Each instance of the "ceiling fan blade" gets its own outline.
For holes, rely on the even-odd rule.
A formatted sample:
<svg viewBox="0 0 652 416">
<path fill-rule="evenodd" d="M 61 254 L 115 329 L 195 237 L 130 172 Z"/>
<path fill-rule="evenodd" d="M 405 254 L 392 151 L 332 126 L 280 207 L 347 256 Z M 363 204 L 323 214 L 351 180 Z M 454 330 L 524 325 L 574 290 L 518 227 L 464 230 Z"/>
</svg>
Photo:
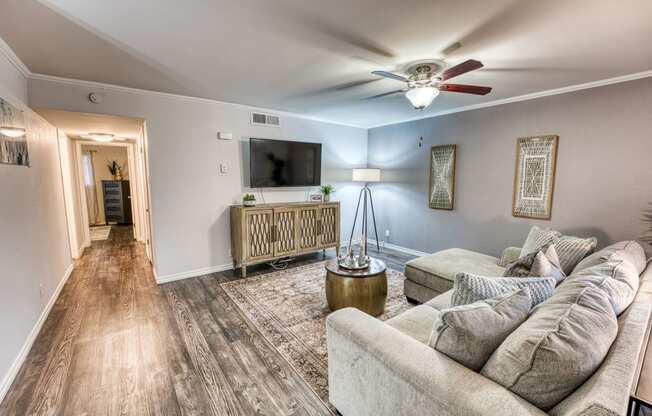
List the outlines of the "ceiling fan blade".
<svg viewBox="0 0 652 416">
<path fill-rule="evenodd" d="M 385 71 L 372 71 L 372 74 L 400 81 L 405 82 L 410 81 L 406 78 L 400 75 Z"/>
<path fill-rule="evenodd" d="M 479 61 L 471 59 L 450 68 L 444 71 L 441 76 L 443 81 L 459 76 L 463 74 L 483 67 L 483 64 Z"/>
<path fill-rule="evenodd" d="M 379 94 L 372 96 L 364 98 L 366 100 L 380 98 L 397 94 L 402 93 L 406 91 L 405 89 L 400 89 L 402 90 L 397 90 L 385 93 Z"/>
<path fill-rule="evenodd" d="M 452 92 L 465 93 L 479 95 L 485 95 L 492 91 L 492 87 L 477 86 L 473 85 L 455 84 L 443 84 L 439 86 L 439 90 L 442 91 Z"/>
<path fill-rule="evenodd" d="M 458 41 L 451 44 L 441 51 L 441 55 L 446 56 L 450 55 L 451 54 L 459 49 L 463 46 L 461 42 Z"/>
</svg>

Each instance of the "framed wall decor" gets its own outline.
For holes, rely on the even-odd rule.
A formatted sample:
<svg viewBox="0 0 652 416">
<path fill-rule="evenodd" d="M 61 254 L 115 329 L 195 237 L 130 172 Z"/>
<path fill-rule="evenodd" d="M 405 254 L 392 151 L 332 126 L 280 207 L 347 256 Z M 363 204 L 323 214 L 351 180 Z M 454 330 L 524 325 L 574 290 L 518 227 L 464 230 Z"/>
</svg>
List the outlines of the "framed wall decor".
<svg viewBox="0 0 652 416">
<path fill-rule="evenodd" d="M 4 100 L 0 98 L 0 163 L 5 164 L 24 166 L 30 166 L 30 162 L 26 134 L 26 127 L 24 113 Z"/>
<path fill-rule="evenodd" d="M 456 144 L 446 145 L 432 146 L 430 154 L 429 189 L 429 207 L 433 209 L 453 210 L 454 206 L 455 171 L 456 159 Z"/>
<path fill-rule="evenodd" d="M 516 160 L 513 199 L 513 217 L 519 217 L 550 220 L 551 216 L 555 179 L 557 152 L 559 136 L 554 135 L 547 135 L 521 138 L 517 139 Z"/>
</svg>

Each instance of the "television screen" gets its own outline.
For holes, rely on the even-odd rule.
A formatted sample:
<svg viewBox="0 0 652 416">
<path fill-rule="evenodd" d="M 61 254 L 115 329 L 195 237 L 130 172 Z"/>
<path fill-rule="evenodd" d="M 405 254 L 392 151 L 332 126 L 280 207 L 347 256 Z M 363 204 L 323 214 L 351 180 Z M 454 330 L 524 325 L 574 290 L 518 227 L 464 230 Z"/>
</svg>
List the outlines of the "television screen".
<svg viewBox="0 0 652 416">
<path fill-rule="evenodd" d="M 321 144 L 313 143 L 250 138 L 250 175 L 252 188 L 277 187 L 319 186 L 321 181 Z"/>
</svg>

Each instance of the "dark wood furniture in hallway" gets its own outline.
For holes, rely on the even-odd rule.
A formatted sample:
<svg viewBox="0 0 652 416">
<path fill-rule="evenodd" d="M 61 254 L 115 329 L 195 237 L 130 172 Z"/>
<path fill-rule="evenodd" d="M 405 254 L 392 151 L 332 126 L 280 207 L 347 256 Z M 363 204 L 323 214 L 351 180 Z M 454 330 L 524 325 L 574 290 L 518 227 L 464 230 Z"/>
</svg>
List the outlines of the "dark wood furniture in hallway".
<svg viewBox="0 0 652 416">
<path fill-rule="evenodd" d="M 0 415 L 294 415 L 329 415 L 330 411 L 296 372 L 244 317 L 220 286 L 221 282 L 238 279 L 232 270 L 157 286 L 142 244 L 134 241 L 129 227 L 114 226 L 109 240 L 94 242 L 77 264 L 4 401 L 0 405 Z M 387 251 L 381 257 L 390 267 L 399 268 L 411 257 L 401 253 Z M 295 265 L 323 260 L 321 254 L 300 257 Z M 249 268 L 252 275 L 270 272 L 270 267 L 260 265 Z"/>
</svg>

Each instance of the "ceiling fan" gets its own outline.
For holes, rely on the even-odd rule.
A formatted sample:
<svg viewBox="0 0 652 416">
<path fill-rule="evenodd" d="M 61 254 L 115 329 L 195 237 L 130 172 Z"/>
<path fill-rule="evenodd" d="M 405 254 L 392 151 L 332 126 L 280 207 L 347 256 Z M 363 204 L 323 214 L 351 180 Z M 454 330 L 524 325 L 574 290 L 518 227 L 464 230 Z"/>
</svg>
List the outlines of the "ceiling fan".
<svg viewBox="0 0 652 416">
<path fill-rule="evenodd" d="M 405 93 L 406 98 L 411 102 L 415 109 L 422 110 L 429 106 L 441 91 L 483 95 L 487 94 L 493 89 L 489 87 L 460 84 L 444 84 L 443 82 L 463 74 L 484 67 L 480 61 L 471 59 L 442 71 L 445 66 L 444 62 L 433 60 L 421 61 L 410 64 L 405 70 L 405 76 L 385 71 L 372 71 L 372 74 L 407 83 L 405 88 L 369 97 L 369 99 L 379 98 L 401 93 Z"/>
</svg>

